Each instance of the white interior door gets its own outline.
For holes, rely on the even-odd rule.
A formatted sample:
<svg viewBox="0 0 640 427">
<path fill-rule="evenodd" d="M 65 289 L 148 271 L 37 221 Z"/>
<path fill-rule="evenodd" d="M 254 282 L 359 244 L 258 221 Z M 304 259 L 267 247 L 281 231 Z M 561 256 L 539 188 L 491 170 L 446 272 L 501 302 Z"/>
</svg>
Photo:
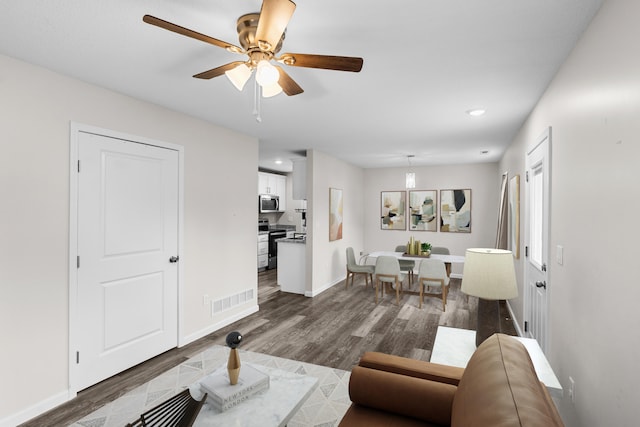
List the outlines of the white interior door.
<svg viewBox="0 0 640 427">
<path fill-rule="evenodd" d="M 525 299 L 525 332 L 528 336 L 537 340 L 541 348 L 545 351 L 548 337 L 548 307 L 550 284 L 548 267 L 549 243 L 550 164 L 550 154 L 551 132 L 549 128 L 527 152 L 525 181 L 526 181 L 527 200 L 525 212 Z"/>
<path fill-rule="evenodd" d="M 80 131 L 78 138 L 78 154 L 79 162 L 78 185 L 77 244 L 79 259 L 77 274 L 77 390 L 85 388 L 176 346 L 178 338 L 178 260 L 169 258 L 178 256 L 178 216 L 179 156 L 178 151 Z"/>
</svg>

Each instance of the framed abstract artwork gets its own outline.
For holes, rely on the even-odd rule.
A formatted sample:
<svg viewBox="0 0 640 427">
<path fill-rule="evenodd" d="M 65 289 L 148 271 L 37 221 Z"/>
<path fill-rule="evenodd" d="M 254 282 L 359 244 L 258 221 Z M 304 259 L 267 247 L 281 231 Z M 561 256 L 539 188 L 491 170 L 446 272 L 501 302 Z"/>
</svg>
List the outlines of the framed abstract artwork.
<svg viewBox="0 0 640 427">
<path fill-rule="evenodd" d="M 453 190 L 440 190 L 440 232 L 452 232 L 471 233 L 471 189 L 455 189 Z"/>
<path fill-rule="evenodd" d="M 409 230 L 414 231 L 437 231 L 437 190 L 411 190 L 409 193 Z"/>
<path fill-rule="evenodd" d="M 329 241 L 333 241 L 342 239 L 343 215 L 343 193 L 342 189 L 330 188 L 329 191 Z"/>
<path fill-rule="evenodd" d="M 386 230 L 406 230 L 406 217 L 405 213 L 406 195 L 406 191 L 381 191 L 381 229 Z"/>
</svg>

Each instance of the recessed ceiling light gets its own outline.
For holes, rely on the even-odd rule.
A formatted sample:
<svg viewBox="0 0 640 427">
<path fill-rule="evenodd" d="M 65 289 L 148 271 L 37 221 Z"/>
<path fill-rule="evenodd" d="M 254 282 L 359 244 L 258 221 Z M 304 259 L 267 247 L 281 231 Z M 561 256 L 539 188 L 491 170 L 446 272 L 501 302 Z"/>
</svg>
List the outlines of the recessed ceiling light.
<svg viewBox="0 0 640 427">
<path fill-rule="evenodd" d="M 275 161 L 274 163 L 279 165 L 283 163 L 283 161 L 281 160 L 275 160 Z"/>
<path fill-rule="evenodd" d="M 472 116 L 481 116 L 485 114 L 486 112 L 486 110 L 482 109 L 473 109 L 471 110 L 467 110 L 466 113 Z"/>
</svg>

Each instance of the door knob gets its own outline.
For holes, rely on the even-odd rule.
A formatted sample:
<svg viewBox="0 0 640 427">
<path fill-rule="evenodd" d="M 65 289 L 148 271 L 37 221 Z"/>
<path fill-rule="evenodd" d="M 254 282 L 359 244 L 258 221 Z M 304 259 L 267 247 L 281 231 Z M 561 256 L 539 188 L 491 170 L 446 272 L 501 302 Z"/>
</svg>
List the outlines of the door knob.
<svg viewBox="0 0 640 427">
<path fill-rule="evenodd" d="M 535 284 L 537 288 L 542 288 L 546 289 L 546 281 L 537 281 Z"/>
<path fill-rule="evenodd" d="M 171 256 L 169 260 L 170 263 L 175 263 L 179 261 L 179 256 Z"/>
</svg>

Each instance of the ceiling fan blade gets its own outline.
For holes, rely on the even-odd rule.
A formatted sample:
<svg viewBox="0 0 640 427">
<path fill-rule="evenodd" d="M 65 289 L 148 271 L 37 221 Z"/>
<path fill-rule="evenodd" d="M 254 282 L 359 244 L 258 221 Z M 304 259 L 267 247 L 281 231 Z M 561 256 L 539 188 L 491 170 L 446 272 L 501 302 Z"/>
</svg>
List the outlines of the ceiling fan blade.
<svg viewBox="0 0 640 427">
<path fill-rule="evenodd" d="M 280 75 L 278 82 L 281 88 L 282 86 L 283 91 L 286 95 L 291 96 L 303 93 L 304 91 L 285 71 L 285 70 L 278 66 L 274 66 L 278 71 Z"/>
<path fill-rule="evenodd" d="M 286 65 L 300 67 L 326 69 L 344 71 L 359 72 L 362 68 L 364 59 L 356 57 L 333 56 L 309 54 L 285 53 L 277 60 Z"/>
<path fill-rule="evenodd" d="M 243 61 L 236 61 L 229 63 L 212 69 L 195 75 L 192 77 L 203 79 L 209 79 L 217 77 L 234 68 L 240 65 L 246 63 Z"/>
<path fill-rule="evenodd" d="M 263 0 L 259 19 L 255 37 L 259 48 L 264 51 L 273 51 L 278 44 L 297 5 L 290 0 Z"/>
<path fill-rule="evenodd" d="M 234 53 L 244 53 L 243 49 L 235 45 L 214 38 L 189 29 L 183 27 L 161 19 L 150 15 L 144 15 L 143 20 L 146 23 L 195 39 L 223 48 Z"/>
</svg>

